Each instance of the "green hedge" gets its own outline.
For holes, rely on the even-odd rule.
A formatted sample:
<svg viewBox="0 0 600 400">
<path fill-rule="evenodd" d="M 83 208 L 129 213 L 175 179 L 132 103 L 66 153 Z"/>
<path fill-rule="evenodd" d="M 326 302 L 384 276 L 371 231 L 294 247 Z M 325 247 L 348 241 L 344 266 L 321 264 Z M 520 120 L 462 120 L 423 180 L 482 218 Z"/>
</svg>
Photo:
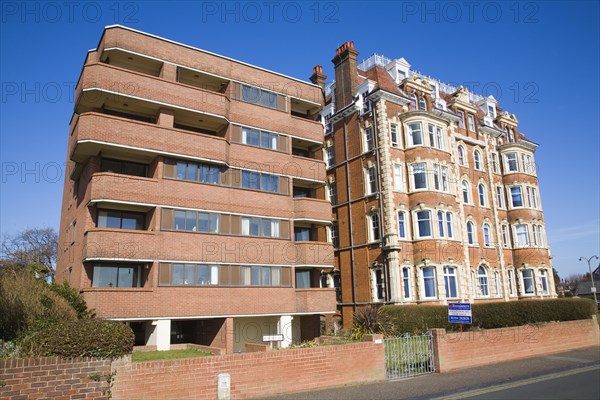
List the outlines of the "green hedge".
<svg viewBox="0 0 600 400">
<path fill-rule="evenodd" d="M 42 326 L 37 329 L 33 329 L 26 332 L 19 338 L 18 343 L 22 356 L 31 356 L 35 357 L 48 356 L 56 356 L 64 358 L 86 357 L 107 358 L 117 358 L 132 352 L 134 341 L 134 334 L 130 327 L 119 322 L 97 319 L 83 319 L 73 322 L 63 322 Z"/>
<path fill-rule="evenodd" d="M 463 330 L 472 328 L 485 329 L 526 325 L 532 323 L 588 319 L 596 313 L 596 306 L 594 302 L 587 299 L 569 298 L 560 299 L 532 300 L 472 304 L 473 325 L 463 325 Z M 458 324 L 448 324 L 447 319 L 447 306 L 427 305 L 391 305 L 382 307 L 382 311 L 389 313 L 398 333 L 422 333 L 432 328 L 444 328 L 448 331 L 458 331 Z"/>
</svg>

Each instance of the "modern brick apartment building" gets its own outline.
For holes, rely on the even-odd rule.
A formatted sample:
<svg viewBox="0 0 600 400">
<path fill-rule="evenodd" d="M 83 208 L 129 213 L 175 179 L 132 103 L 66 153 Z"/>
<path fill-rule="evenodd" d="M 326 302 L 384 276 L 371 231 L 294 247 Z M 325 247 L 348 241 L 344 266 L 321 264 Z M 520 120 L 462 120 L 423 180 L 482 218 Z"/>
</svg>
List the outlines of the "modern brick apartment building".
<svg viewBox="0 0 600 400">
<path fill-rule="evenodd" d="M 320 86 L 117 25 L 106 28 L 96 49 L 88 52 L 76 89 L 75 108 L 70 127 L 67 160 L 71 171 L 65 179 L 60 232 L 61 249 L 55 277 L 78 287 L 99 317 L 129 322 L 136 335 L 136 344 L 168 349 L 172 343 L 194 343 L 225 348 L 227 352 L 242 351 L 246 343 L 262 343 L 269 339 L 284 347 L 295 341 L 311 339 L 319 334 L 320 318 L 336 312 L 336 294 L 333 285 L 333 245 L 327 242 L 326 228 L 331 222 L 331 204 L 325 198 L 326 167 L 323 158 L 323 129 L 319 114 L 324 103 Z"/>
<path fill-rule="evenodd" d="M 327 87 L 326 104 L 321 114 L 325 127 L 325 157 L 327 165 L 328 195 L 333 205 L 333 224 L 331 228 L 337 269 L 334 279 L 336 286 L 341 286 L 341 298 L 338 304 L 346 327 L 351 324 L 353 310 L 358 306 L 373 303 L 416 304 L 444 304 L 448 301 L 502 301 L 556 296 L 534 161 L 535 144 L 520 133 L 516 116 L 501 110 L 494 98 L 478 96 L 461 87 L 455 88 L 411 70 L 404 58 L 393 60 L 374 54 L 359 65 L 353 42 L 347 42 L 338 48 L 332 61 L 335 67 L 335 82 Z M 321 75 L 313 82 L 324 82 L 326 77 Z"/>
</svg>

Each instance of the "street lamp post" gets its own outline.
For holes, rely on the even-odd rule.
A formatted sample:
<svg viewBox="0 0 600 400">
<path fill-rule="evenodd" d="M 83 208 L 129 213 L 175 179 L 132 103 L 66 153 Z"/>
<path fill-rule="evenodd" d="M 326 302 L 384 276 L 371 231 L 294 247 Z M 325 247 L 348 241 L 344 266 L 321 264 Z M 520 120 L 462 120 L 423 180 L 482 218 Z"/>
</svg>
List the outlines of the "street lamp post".
<svg viewBox="0 0 600 400">
<path fill-rule="evenodd" d="M 598 304 L 597 302 L 596 289 L 595 285 L 592 271 L 591 266 L 591 260 L 596 259 L 598 259 L 598 256 L 594 255 L 588 258 L 584 257 L 580 257 L 579 260 L 580 261 L 586 260 L 587 261 L 592 285 L 592 290 L 594 298 L 594 301 Z"/>
</svg>

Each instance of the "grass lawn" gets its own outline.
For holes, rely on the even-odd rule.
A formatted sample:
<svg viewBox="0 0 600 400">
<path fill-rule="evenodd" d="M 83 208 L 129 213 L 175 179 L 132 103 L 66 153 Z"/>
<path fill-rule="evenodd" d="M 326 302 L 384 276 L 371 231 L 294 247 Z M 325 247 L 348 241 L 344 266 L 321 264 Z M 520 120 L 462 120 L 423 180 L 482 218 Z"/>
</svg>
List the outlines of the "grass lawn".
<svg viewBox="0 0 600 400">
<path fill-rule="evenodd" d="M 147 361 L 154 361 L 158 360 L 171 359 L 192 358 L 199 357 L 212 356 L 213 354 L 192 349 L 186 349 L 182 350 L 159 351 L 135 352 L 132 353 L 132 362 Z"/>
</svg>

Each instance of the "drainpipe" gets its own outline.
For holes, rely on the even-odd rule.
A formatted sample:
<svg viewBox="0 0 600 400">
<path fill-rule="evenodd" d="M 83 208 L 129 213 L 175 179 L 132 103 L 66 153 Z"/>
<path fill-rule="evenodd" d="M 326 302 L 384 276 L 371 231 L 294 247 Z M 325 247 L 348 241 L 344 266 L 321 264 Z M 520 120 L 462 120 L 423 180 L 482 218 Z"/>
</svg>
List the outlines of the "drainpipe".
<svg viewBox="0 0 600 400">
<path fill-rule="evenodd" d="M 380 244 L 381 249 L 384 256 L 383 259 L 384 272 L 385 290 L 385 295 L 384 302 L 388 302 L 390 297 L 389 278 L 389 270 L 388 272 L 389 264 L 387 258 L 387 254 L 385 250 L 385 225 L 383 215 L 384 210 L 383 205 L 383 197 L 382 186 L 381 171 L 379 147 L 378 142 L 377 122 L 377 118 L 374 101 L 367 100 L 373 113 L 373 123 L 374 145 L 376 156 L 376 167 L 378 188 L 377 188 L 379 207 Z"/>
<path fill-rule="evenodd" d="M 343 129 L 344 137 L 344 149 L 346 184 L 348 200 L 348 207 L 349 225 L 348 223 L 349 231 L 349 239 L 351 264 L 352 288 L 352 300 L 353 312 L 356 312 L 356 284 L 354 264 L 355 262 L 353 236 L 353 223 L 351 205 L 351 188 L 350 184 L 348 152 L 347 135 L 347 117 L 344 115 L 344 125 Z"/>
</svg>

